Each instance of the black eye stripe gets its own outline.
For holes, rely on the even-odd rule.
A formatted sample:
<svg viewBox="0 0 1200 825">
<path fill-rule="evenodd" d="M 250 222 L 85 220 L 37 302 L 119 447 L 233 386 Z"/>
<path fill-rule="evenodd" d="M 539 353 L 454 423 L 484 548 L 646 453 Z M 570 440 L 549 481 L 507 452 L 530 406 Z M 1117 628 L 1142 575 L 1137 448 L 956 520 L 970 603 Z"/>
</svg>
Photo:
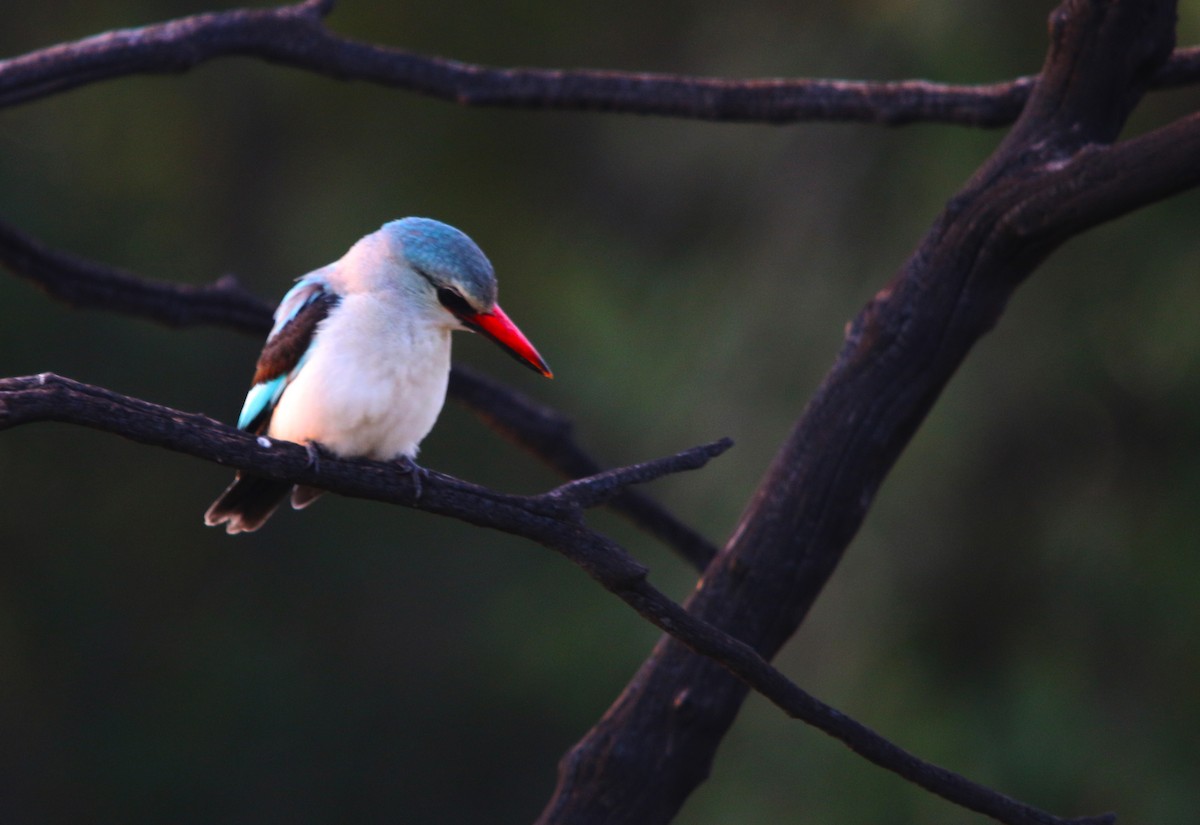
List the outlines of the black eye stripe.
<svg viewBox="0 0 1200 825">
<path fill-rule="evenodd" d="M 435 290 L 439 303 L 450 312 L 461 319 L 465 320 L 475 316 L 478 312 L 458 291 L 452 288 L 438 285 L 436 281 L 426 272 L 418 268 L 414 268 L 418 275 L 425 279 Z"/>
<path fill-rule="evenodd" d="M 445 287 L 437 287 L 436 290 L 437 297 L 442 306 L 455 315 L 460 317 L 467 316 L 473 316 L 477 314 L 476 310 L 455 290 Z"/>
</svg>

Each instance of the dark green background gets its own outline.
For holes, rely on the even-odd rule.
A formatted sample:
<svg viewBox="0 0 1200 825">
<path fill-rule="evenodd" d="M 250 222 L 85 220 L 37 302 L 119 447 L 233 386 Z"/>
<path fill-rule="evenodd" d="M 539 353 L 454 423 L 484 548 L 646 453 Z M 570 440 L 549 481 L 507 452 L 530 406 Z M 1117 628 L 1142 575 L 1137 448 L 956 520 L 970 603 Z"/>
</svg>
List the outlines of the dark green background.
<svg viewBox="0 0 1200 825">
<path fill-rule="evenodd" d="M 546 383 L 477 339 L 459 336 L 455 355 L 573 416 L 583 442 L 607 463 L 631 463 L 729 434 L 738 447 L 706 469 L 649 488 L 717 541 L 727 535 L 771 455 L 837 351 L 845 322 L 898 267 L 942 205 L 1002 135 L 952 126 L 728 125 L 611 115 L 475 110 L 236 57 L 179 76 L 119 79 L 0 112 L 0 216 L 61 249 L 151 277 L 200 284 L 230 272 L 267 299 L 386 220 L 410 214 L 438 217 L 471 233 L 497 265 L 505 307 L 553 365 L 558 379 Z M 0 811 L 3 822 L 530 822 L 552 791 L 556 759 L 605 710 L 657 635 L 577 569 L 535 545 L 400 508 L 330 497 L 304 513 L 281 512 L 261 533 L 235 539 L 201 525 L 201 513 L 230 477 L 222 468 L 80 428 L 43 424 L 0 433 Z M 1034 277 L 960 373 L 882 490 L 877 505 L 807 624 L 778 661 L 801 685 L 928 758 L 1059 814 L 1119 810 L 1125 823 L 1192 823 L 1200 806 L 1200 452 L 1200 200 L 1190 194 L 1097 230 L 1063 248 Z M 393 3 L 343 0 L 329 25 L 354 37 L 495 65 L 582 66 L 738 76 L 805 76 L 988 82 L 1038 70 L 1050 4 L 948 0 L 827 2 Z M 55 303 L 25 283 L 0 273 L 0 376 L 52 371 L 178 408 L 235 419 L 260 341 L 215 329 L 180 330 Z M 892 777 L 753 697 L 679 823 L 959 823 L 979 820 Z M 0 54 L 14 55 L 66 40 L 232 4 L 150 0 L 5 0 Z M 425 465 L 517 493 L 543 490 L 557 480 L 452 404 L 421 453 Z M 592 518 L 652 567 L 654 583 L 683 599 L 694 575 L 669 552 L 604 513 Z M 1195 91 L 1151 96 L 1130 130 L 1145 129 L 1200 105 Z M 1200 40 L 1200 18 L 1186 6 L 1180 42 Z"/>
</svg>

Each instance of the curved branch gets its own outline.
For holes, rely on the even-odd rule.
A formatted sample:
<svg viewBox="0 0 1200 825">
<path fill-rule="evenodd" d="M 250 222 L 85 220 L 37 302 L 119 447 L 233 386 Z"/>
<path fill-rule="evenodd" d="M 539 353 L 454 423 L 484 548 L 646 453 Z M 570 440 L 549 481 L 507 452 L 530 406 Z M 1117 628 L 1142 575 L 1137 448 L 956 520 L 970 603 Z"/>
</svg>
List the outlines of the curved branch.
<svg viewBox="0 0 1200 825">
<path fill-rule="evenodd" d="M 20 425 L 49 420 L 78 424 L 272 478 L 321 487 L 337 493 L 420 509 L 527 538 L 564 555 L 640 615 L 695 652 L 711 659 L 791 716 L 820 729 L 874 763 L 954 803 L 1012 825 L 1107 825 L 1115 820 L 1111 814 L 1067 820 L 1036 809 L 916 757 L 799 688 L 749 646 L 690 613 L 647 582 L 647 569 L 612 540 L 585 527 L 581 512 L 609 498 L 621 487 L 704 466 L 731 446 L 728 438 L 663 458 L 576 480 L 537 496 L 510 496 L 436 472 L 424 471 L 419 486 L 408 467 L 395 463 L 325 457 L 316 465 L 301 445 L 256 437 L 197 414 L 183 412 L 47 373 L 36 376 L 0 379 L 0 431 Z M 689 723 L 702 699 L 684 690 L 673 698 L 671 713 L 674 724 Z"/>
<path fill-rule="evenodd" d="M 918 80 L 878 83 L 835 80 L 736 80 L 596 70 L 503 69 L 460 62 L 357 41 L 334 34 L 320 20 L 327 9 L 304 3 L 273 9 L 243 9 L 201 14 L 153 25 L 110 32 L 0 61 L 0 108 L 30 101 L 78 87 L 124 75 L 184 72 L 212 59 L 233 55 L 252 56 L 344 80 L 362 80 L 404 89 L 464 105 L 615 112 L 715 120 L 781 123 L 808 120 L 855 120 L 898 124 L 923 120 L 991 126 L 1009 122 L 1017 116 L 1033 82 L 1028 78 L 989 86 L 950 86 Z"/>
<path fill-rule="evenodd" d="M 358 41 L 332 33 L 321 21 L 333 3 L 309 1 L 273 9 L 243 9 L 195 15 L 164 23 L 114 31 L 0 61 L 0 108 L 31 101 L 88 84 L 126 75 L 184 72 L 210 60 L 231 55 L 251 56 L 344 80 L 362 80 L 411 91 L 464 105 L 614 112 L 736 122 L 787 123 L 806 121 L 858 121 L 897 125 L 919 122 L 939 122 L 992 128 L 1013 122 L 1019 114 L 1036 79 L 1028 77 L 986 85 L 948 85 L 919 80 L 885 82 L 773 78 L 747 80 L 609 71 L 487 67 Z M 1162 69 L 1161 85 L 1179 85 L 1200 80 L 1200 55 L 1186 49 Z"/>
<path fill-rule="evenodd" d="M 240 286 L 234 277 L 226 275 L 213 284 L 199 287 L 141 278 L 131 273 L 55 250 L 0 220 L 0 263 L 54 298 L 72 306 L 108 310 L 163 323 L 170 326 L 214 325 L 264 337 L 272 324 L 272 308 Z M 468 368 L 458 365 L 453 367 L 447 394 L 473 411 L 490 426 L 569 479 L 600 473 L 602 468 L 572 437 L 573 424 L 566 416 Z M 613 497 L 610 506 L 675 550 L 696 568 L 702 570 L 716 553 L 715 546 L 652 499 L 637 491 L 623 490 Z"/>
<path fill-rule="evenodd" d="M 602 473 L 591 478 L 572 481 L 539 497 L 506 495 L 423 468 L 418 482 L 404 464 L 326 457 L 314 463 L 302 446 L 237 430 L 200 414 L 188 413 L 48 373 L 33 376 L 0 379 L 0 431 L 31 423 L 53 421 L 82 425 L 266 477 L 319 487 L 344 495 L 388 502 L 449 516 L 549 544 L 568 544 L 581 533 L 581 511 L 611 494 L 614 483 L 641 483 L 683 470 L 699 468 L 733 444 L 726 439 L 662 459 Z M 612 589 L 622 587 L 629 580 L 645 577 L 646 569 L 622 551 L 609 553 L 583 551 L 572 559 Z"/>
</svg>

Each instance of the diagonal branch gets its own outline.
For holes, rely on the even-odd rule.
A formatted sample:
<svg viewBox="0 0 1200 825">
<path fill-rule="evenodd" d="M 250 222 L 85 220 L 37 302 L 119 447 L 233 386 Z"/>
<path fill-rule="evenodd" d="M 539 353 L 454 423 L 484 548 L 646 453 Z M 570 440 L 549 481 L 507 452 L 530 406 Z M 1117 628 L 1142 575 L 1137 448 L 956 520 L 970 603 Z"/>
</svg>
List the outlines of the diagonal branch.
<svg viewBox="0 0 1200 825">
<path fill-rule="evenodd" d="M 234 277 L 226 275 L 213 284 L 197 287 L 141 278 L 131 273 L 55 250 L 0 220 L 0 263 L 54 298 L 73 306 L 108 310 L 163 323 L 170 326 L 216 325 L 264 337 L 271 325 L 271 308 L 239 285 Z M 496 430 L 568 478 L 599 474 L 601 467 L 574 439 L 572 422 L 566 416 L 468 368 L 454 366 L 448 392 Z M 636 491 L 622 490 L 612 496 L 611 507 L 672 548 L 701 571 L 717 551 L 713 544 L 648 496 Z"/>
<path fill-rule="evenodd" d="M 1171 0 L 1066 0 L 1051 20 L 1052 43 L 1038 85 L 1021 118 L 991 158 L 951 200 L 907 262 L 850 324 L 842 351 L 775 457 L 732 535 L 686 603 L 689 612 L 743 640 L 769 659 L 800 625 L 857 532 L 881 484 L 972 346 L 995 325 L 1015 290 L 1053 250 L 1073 236 L 1101 222 L 1200 183 L 1200 122 L 1195 115 L 1139 138 L 1110 146 L 1148 82 L 1171 51 L 1175 8 Z M 616 702 L 560 765 L 559 787 L 540 823 L 667 822 L 706 775 L 715 751 L 746 697 L 745 687 L 665 636 Z M 684 730 L 659 721 L 664 701 L 697 682 L 707 686 L 702 718 Z M 637 794 L 646 785 L 665 792 Z"/>
<path fill-rule="evenodd" d="M 300 445 L 258 438 L 198 414 L 186 413 L 47 373 L 36 376 L 0 379 L 0 431 L 24 424 L 50 420 L 78 424 L 272 478 L 321 487 L 337 493 L 421 509 L 527 538 L 564 555 L 642 616 L 692 650 L 711 659 L 794 718 L 813 725 L 876 764 L 956 804 L 1014 825 L 1109 825 L 1112 815 L 1066 820 L 1041 811 L 916 757 L 799 688 L 749 646 L 686 611 L 647 581 L 647 569 L 612 540 L 585 527 L 581 511 L 608 498 L 617 487 L 654 480 L 668 474 L 701 467 L 732 445 L 728 438 L 664 458 L 576 480 L 536 497 L 507 495 L 439 473 L 425 472 L 419 490 L 410 470 L 398 464 L 327 457 L 316 465 Z M 701 700 L 685 690 L 673 697 L 671 714 L 676 723 L 690 723 Z"/>
<path fill-rule="evenodd" d="M 747 80 L 609 71 L 487 67 L 344 38 L 330 31 L 322 22 L 333 2 L 307 2 L 271 9 L 241 9 L 190 16 L 167 22 L 110 32 L 0 61 L 0 108 L 39 99 L 88 84 L 126 75 L 184 72 L 211 60 L 232 55 L 252 56 L 344 80 L 362 80 L 415 92 L 463 105 L 614 112 L 736 122 L 785 123 L 805 121 L 856 121 L 898 125 L 924 121 L 993 127 L 1014 122 L 1034 85 L 1032 76 L 988 85 L 948 85 L 919 80 L 885 82 L 775 78 Z M 1161 70 L 1160 84 L 1175 86 L 1200 80 L 1200 54 L 1186 49 Z"/>
</svg>

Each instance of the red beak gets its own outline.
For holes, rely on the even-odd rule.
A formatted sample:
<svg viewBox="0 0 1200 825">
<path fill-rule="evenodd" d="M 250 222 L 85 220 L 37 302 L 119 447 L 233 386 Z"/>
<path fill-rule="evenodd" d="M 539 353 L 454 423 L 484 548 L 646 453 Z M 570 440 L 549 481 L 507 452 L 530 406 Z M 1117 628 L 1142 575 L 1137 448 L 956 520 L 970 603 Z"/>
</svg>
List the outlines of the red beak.
<svg viewBox="0 0 1200 825">
<path fill-rule="evenodd" d="M 521 362 L 548 378 L 554 378 L 551 370 L 529 341 L 497 304 L 491 312 L 477 314 L 461 319 L 469 326 L 480 332 L 498 344 Z"/>
</svg>

